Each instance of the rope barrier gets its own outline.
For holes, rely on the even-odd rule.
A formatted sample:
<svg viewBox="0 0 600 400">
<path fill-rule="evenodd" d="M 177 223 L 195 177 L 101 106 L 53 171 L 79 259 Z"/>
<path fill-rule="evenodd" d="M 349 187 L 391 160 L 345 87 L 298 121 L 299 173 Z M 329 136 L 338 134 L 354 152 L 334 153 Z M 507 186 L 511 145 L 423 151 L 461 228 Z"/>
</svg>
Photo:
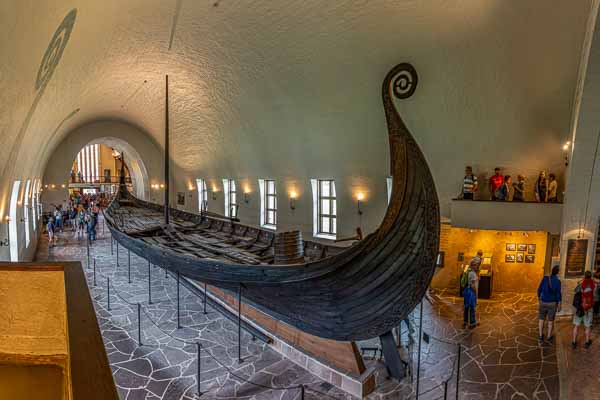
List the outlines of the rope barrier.
<svg viewBox="0 0 600 400">
<path fill-rule="evenodd" d="M 230 375 L 244 382 L 254 386 L 269 390 L 277 391 L 298 390 L 304 390 L 319 394 L 335 400 L 337 400 L 337 398 L 331 395 L 306 386 L 302 384 L 293 386 L 279 387 L 265 385 L 251 381 L 239 375 L 233 371 L 227 366 L 221 362 L 218 358 L 214 356 L 210 350 L 200 346 L 200 351 L 204 350 L 205 352 L 209 356 Z M 199 342 L 193 342 L 174 336 L 169 332 L 164 330 L 152 317 L 141 303 L 132 303 L 119 294 L 120 290 L 115 287 L 114 282 L 111 284 L 109 279 L 109 285 L 112 286 L 113 290 L 117 297 L 130 306 L 135 307 L 139 307 L 140 310 L 151 323 L 154 326 L 161 332 L 172 339 L 184 344 L 196 346 Z M 111 275 L 113 279 L 113 281 L 117 271 L 116 267 Z M 101 272 L 97 272 L 102 278 L 109 278 Z M 153 301 L 154 304 L 162 301 Z M 171 300 L 164 299 L 162 302 Z M 121 327 L 121 329 L 127 330 L 126 329 Z M 198 386 L 201 384 L 198 381 Z"/>
</svg>

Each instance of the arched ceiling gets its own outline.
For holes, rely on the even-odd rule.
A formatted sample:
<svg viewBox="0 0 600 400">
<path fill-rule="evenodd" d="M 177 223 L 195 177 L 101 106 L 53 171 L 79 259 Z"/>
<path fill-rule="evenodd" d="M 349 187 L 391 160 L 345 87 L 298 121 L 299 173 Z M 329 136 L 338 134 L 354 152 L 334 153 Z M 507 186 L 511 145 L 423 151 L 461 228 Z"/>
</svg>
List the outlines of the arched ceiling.
<svg viewBox="0 0 600 400">
<path fill-rule="evenodd" d="M 176 166 L 184 171 L 211 170 L 215 164 L 226 163 L 232 172 L 282 169 L 269 155 L 269 149 L 279 149 L 291 166 L 327 169 L 351 159 L 344 172 L 356 175 L 362 166 L 387 174 L 386 132 L 379 92 L 382 78 L 393 64 L 411 61 L 420 73 L 420 86 L 414 98 L 400 106 L 412 131 L 424 148 L 442 195 L 460 189 L 446 185 L 443 170 L 456 169 L 460 176 L 464 162 L 482 165 L 495 153 L 494 161 L 503 166 L 534 157 L 533 168 L 548 162 L 548 156 L 531 154 L 530 148 L 555 154 L 554 146 L 568 136 L 581 51 L 591 5 L 591 1 L 559 2 L 549 6 L 546 0 L 511 1 L 449 0 L 346 0 L 334 1 L 312 0 L 131 0 L 77 1 L 55 0 L 12 0 L 0 2 L 0 139 L 0 208 L 5 202 L 10 181 L 21 176 L 40 176 L 50 155 L 71 130 L 89 121 L 107 118 L 124 120 L 145 130 L 156 143 L 162 144 L 164 112 L 164 74 L 170 74 L 172 146 Z M 73 27 L 60 58 L 51 50 L 48 59 L 59 60 L 46 85 L 36 89 L 40 64 L 58 26 L 75 9 Z M 505 145 L 515 151 L 497 150 Z"/>
</svg>

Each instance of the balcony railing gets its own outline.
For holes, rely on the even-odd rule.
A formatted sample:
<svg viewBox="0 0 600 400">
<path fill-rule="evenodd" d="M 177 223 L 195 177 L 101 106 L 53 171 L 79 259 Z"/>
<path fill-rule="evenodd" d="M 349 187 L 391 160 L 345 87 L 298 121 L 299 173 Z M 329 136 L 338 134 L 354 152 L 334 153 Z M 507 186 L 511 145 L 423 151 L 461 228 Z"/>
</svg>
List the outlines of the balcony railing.
<svg viewBox="0 0 600 400">
<path fill-rule="evenodd" d="M 69 180 L 69 184 L 120 184 L 120 176 L 93 176 L 87 178 L 83 177 L 79 178 L 78 177 L 74 177 Z M 132 183 L 131 177 L 125 177 L 125 183 L 130 184 Z"/>
<path fill-rule="evenodd" d="M 562 203 L 513 202 L 494 201 L 455 200 L 451 201 L 451 226 L 464 228 L 498 230 L 544 231 L 556 234 L 561 232 Z"/>
</svg>

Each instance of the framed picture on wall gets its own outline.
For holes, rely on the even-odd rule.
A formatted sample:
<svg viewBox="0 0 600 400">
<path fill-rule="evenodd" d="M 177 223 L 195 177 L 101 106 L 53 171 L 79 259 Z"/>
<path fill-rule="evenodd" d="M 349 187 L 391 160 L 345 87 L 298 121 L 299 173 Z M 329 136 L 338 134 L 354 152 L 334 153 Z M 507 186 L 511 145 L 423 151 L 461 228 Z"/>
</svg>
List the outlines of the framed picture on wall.
<svg viewBox="0 0 600 400">
<path fill-rule="evenodd" d="M 525 263 L 534 263 L 535 261 L 535 256 L 533 255 L 529 255 L 529 254 L 525 256 Z"/>
<path fill-rule="evenodd" d="M 527 251 L 527 244 L 518 244 L 517 247 L 517 251 L 523 252 Z"/>
<path fill-rule="evenodd" d="M 514 263 L 515 261 L 515 254 L 505 254 L 505 262 L 508 263 Z"/>
<path fill-rule="evenodd" d="M 514 243 L 506 243 L 506 251 L 516 251 L 516 244 Z"/>
<path fill-rule="evenodd" d="M 536 244 L 528 244 L 527 247 L 528 254 L 535 254 L 536 252 Z"/>
<path fill-rule="evenodd" d="M 177 192 L 177 204 L 180 205 L 185 205 L 185 196 L 183 192 Z"/>
<path fill-rule="evenodd" d="M 523 263 L 524 261 L 524 252 L 517 252 L 516 255 L 516 262 L 519 263 Z"/>
</svg>

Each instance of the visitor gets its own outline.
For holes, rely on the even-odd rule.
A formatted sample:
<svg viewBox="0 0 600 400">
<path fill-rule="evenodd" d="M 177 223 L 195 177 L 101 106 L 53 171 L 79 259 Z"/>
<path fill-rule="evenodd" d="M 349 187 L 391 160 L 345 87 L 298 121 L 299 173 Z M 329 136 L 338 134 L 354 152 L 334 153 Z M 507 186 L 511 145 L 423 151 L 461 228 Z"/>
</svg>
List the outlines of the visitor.
<svg viewBox="0 0 600 400">
<path fill-rule="evenodd" d="M 519 174 L 517 178 L 517 182 L 513 183 L 513 196 L 512 201 L 517 202 L 521 202 L 525 201 L 525 194 L 524 196 L 525 188 L 525 178 L 523 175 Z"/>
<path fill-rule="evenodd" d="M 504 178 L 501 173 L 501 169 L 497 167 L 496 169 L 495 167 L 495 173 L 489 180 L 489 184 L 491 196 L 491 200 L 497 200 L 496 197 L 496 192 L 504 182 Z"/>
<path fill-rule="evenodd" d="M 558 277 L 559 270 L 559 266 L 553 266 L 550 276 L 544 276 L 541 281 L 538 287 L 537 292 L 539 304 L 538 309 L 538 320 L 539 341 L 540 345 L 544 343 L 544 337 L 543 330 L 545 321 L 547 318 L 547 334 L 546 338 L 549 343 L 553 343 L 554 339 L 553 332 L 553 325 L 557 311 L 560 312 L 562 298 L 561 291 L 561 283 Z"/>
<path fill-rule="evenodd" d="M 77 208 L 74 206 L 72 206 L 70 216 L 71 226 L 74 232 L 77 228 L 77 214 L 78 216 Z"/>
<path fill-rule="evenodd" d="M 596 266 L 593 276 L 593 278 L 596 284 L 596 289 L 594 295 L 594 315 L 598 315 L 600 312 L 600 266 Z"/>
<path fill-rule="evenodd" d="M 536 181 L 534 189 L 536 201 L 539 202 L 547 202 L 548 188 L 547 180 L 545 171 L 541 171 L 537 180 Z"/>
<path fill-rule="evenodd" d="M 596 288 L 596 284 L 592 278 L 592 274 L 589 270 L 585 272 L 583 281 L 578 284 L 575 290 L 575 294 L 573 304 L 576 310 L 573 320 L 573 326 L 572 347 L 574 350 L 577 346 L 577 339 L 579 327 L 583 322 L 585 329 L 585 348 L 589 348 L 591 344 L 591 329 L 593 318 L 593 314 L 594 292 Z"/>
<path fill-rule="evenodd" d="M 70 173 L 70 181 L 71 183 L 75 183 L 75 178 L 76 176 L 74 170 L 72 169 Z"/>
<path fill-rule="evenodd" d="M 558 186 L 555 174 L 551 173 L 550 175 L 549 173 L 548 194 L 548 202 L 550 202 L 554 203 L 558 202 L 557 195 L 557 190 Z"/>
<path fill-rule="evenodd" d="M 502 184 L 497 190 L 496 193 L 496 200 L 501 201 L 510 201 L 510 193 L 511 177 L 510 175 L 506 175 Z"/>
<path fill-rule="evenodd" d="M 476 256 L 472 258 L 469 264 L 468 270 L 469 274 L 468 281 L 470 283 L 474 280 L 473 286 L 472 286 L 475 291 L 478 297 L 478 290 L 479 278 L 480 268 L 482 263 L 483 251 L 478 249 Z"/>
<path fill-rule="evenodd" d="M 62 215 L 61 206 L 57 206 L 55 209 L 54 215 L 55 223 L 55 229 L 61 231 L 62 233 Z"/>
<path fill-rule="evenodd" d="M 79 184 L 80 183 L 84 182 L 83 181 L 82 175 L 81 171 L 78 171 L 77 176 Z"/>
<path fill-rule="evenodd" d="M 476 310 L 477 298 L 476 293 L 472 285 L 476 282 L 471 280 L 467 285 L 463 292 L 464 304 L 464 316 L 463 329 L 469 327 L 470 329 L 475 328 L 478 324 L 476 320 Z"/>
<path fill-rule="evenodd" d="M 77 235 L 79 239 L 83 234 L 84 228 L 86 224 L 85 221 L 85 212 L 81 206 L 80 205 L 80 209 L 78 213 L 78 218 L 77 220 L 78 226 Z"/>
<path fill-rule="evenodd" d="M 85 214 L 85 220 L 87 231 L 86 229 L 88 241 L 95 241 L 96 237 L 95 232 L 95 219 L 93 213 L 89 212 Z"/>
<path fill-rule="evenodd" d="M 50 217 L 48 220 L 46 227 L 47 233 L 48 233 L 49 243 L 49 248 L 52 248 L 54 244 L 54 231 L 55 227 L 54 226 L 54 222 L 53 217 Z"/>
<path fill-rule="evenodd" d="M 90 236 L 91 234 L 90 240 L 95 241 L 96 239 L 96 232 L 97 218 L 97 214 L 92 211 L 91 213 L 90 211 L 90 220 L 89 222 L 91 226 L 90 227 Z"/>
<path fill-rule="evenodd" d="M 474 200 L 474 194 L 478 189 L 478 182 L 477 178 L 473 173 L 471 166 L 466 166 L 465 171 L 465 175 L 463 181 L 463 189 L 462 198 L 466 200 Z"/>
</svg>

